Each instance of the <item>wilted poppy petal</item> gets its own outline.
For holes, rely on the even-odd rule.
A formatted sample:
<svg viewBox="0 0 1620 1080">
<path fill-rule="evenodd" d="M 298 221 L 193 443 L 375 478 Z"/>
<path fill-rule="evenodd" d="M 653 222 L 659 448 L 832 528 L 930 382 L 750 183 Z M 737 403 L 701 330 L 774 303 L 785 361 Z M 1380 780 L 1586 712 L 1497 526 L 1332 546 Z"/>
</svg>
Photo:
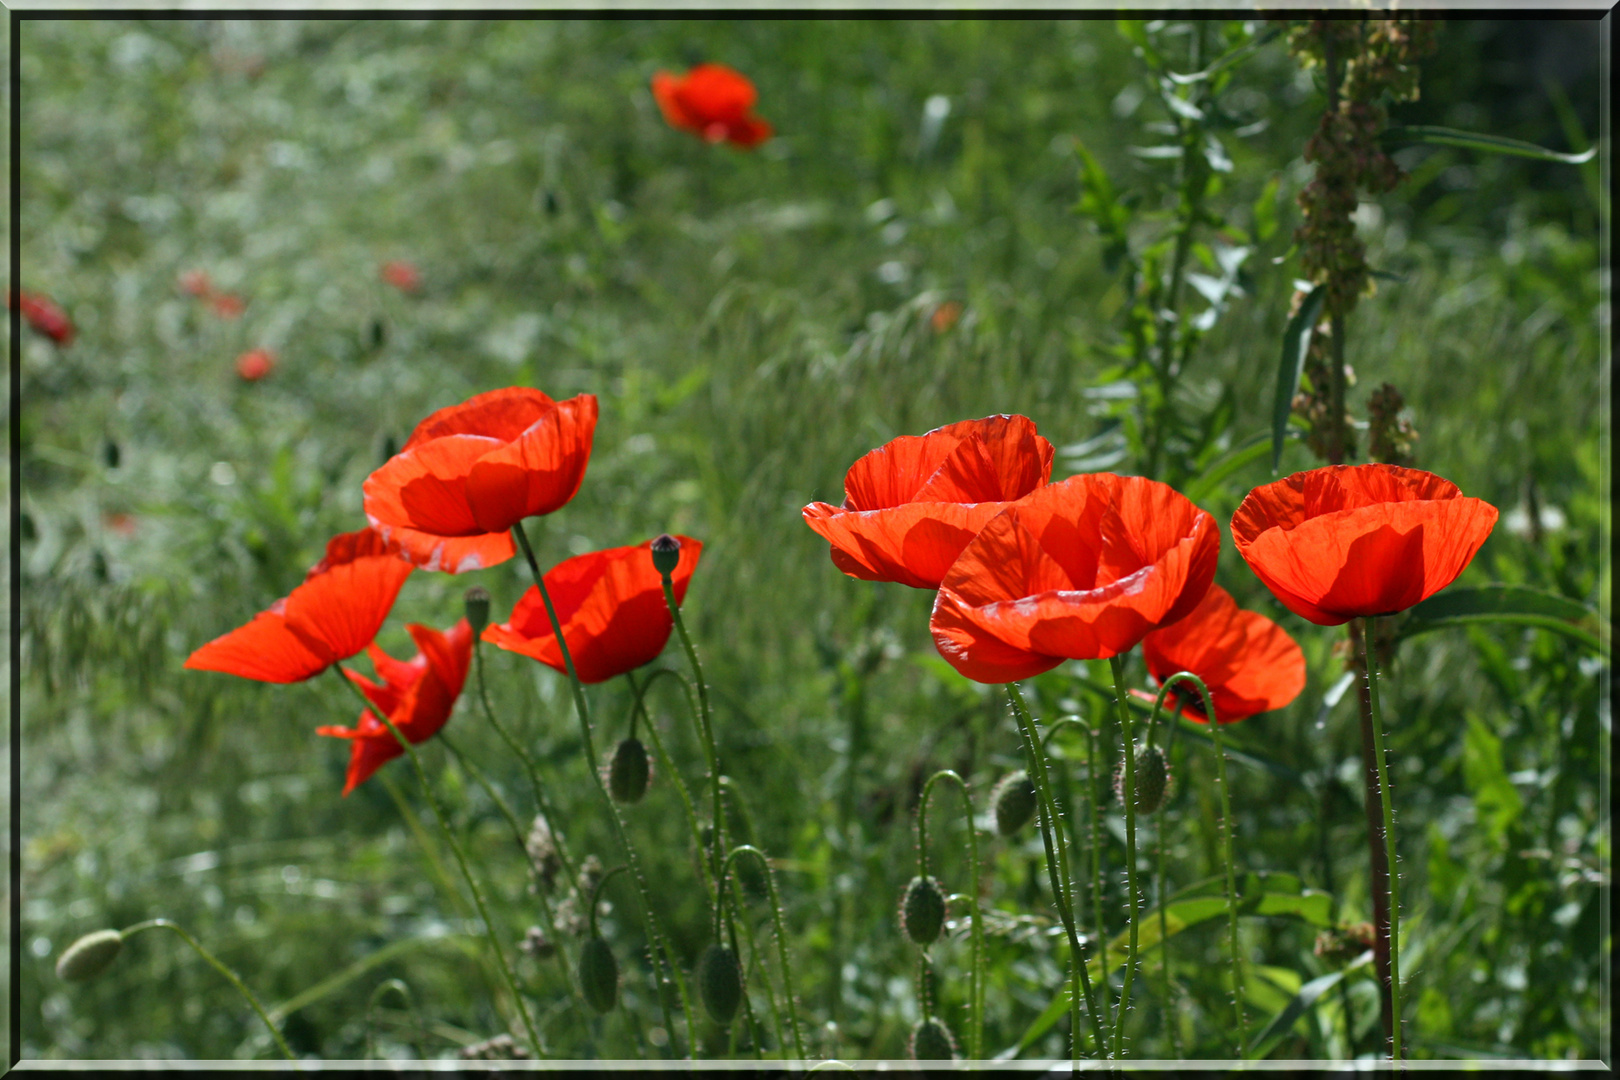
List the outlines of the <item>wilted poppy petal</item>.
<svg viewBox="0 0 1620 1080">
<path fill-rule="evenodd" d="M 447 537 L 480 535 L 501 530 L 480 528 L 466 499 L 467 476 L 481 458 L 506 444 L 498 439 L 472 434 L 453 434 L 420 443 L 396 455 L 369 476 L 363 486 L 365 511 L 369 520 L 390 539 L 395 526 Z"/>
<path fill-rule="evenodd" d="M 1258 713 L 1281 708 L 1293 701 L 1304 688 L 1306 675 L 1303 653 L 1293 639 L 1272 621 L 1259 613 L 1240 609 L 1227 591 L 1214 584 L 1188 617 L 1148 634 L 1142 645 L 1149 672 L 1161 683 L 1180 671 L 1190 671 L 1204 680 L 1221 723 L 1229 723 Z M 1187 703 L 1182 715 L 1205 722 L 1202 699 L 1191 686 L 1178 686 L 1168 697 Z"/>
<path fill-rule="evenodd" d="M 506 442 L 517 438 L 556 403 L 540 390 L 524 387 L 510 387 L 478 394 L 459 404 L 435 411 L 415 427 L 402 449 L 408 450 L 423 442 L 453 434 L 471 434 L 493 438 Z"/>
<path fill-rule="evenodd" d="M 481 457 L 466 474 L 466 499 L 481 533 L 494 533 L 508 529 L 524 517 L 548 514 L 567 504 L 578 491 L 588 465 L 598 413 L 597 399 L 592 395 L 583 395 L 558 403 L 515 439 Z"/>
</svg>

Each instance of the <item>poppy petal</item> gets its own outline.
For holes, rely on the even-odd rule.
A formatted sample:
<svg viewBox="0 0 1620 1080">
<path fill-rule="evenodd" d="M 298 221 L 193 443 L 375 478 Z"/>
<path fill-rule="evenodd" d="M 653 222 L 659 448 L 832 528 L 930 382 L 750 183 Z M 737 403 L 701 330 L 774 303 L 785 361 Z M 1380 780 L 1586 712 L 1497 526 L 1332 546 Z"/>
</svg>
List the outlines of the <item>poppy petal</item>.
<svg viewBox="0 0 1620 1080">
<path fill-rule="evenodd" d="M 835 564 L 847 574 L 866 580 L 893 581 L 917 588 L 934 589 L 955 560 L 980 529 L 1009 504 L 1005 503 L 910 503 L 886 509 L 851 512 L 822 503 L 812 503 L 802 511 L 807 525 L 832 544 Z"/>
<path fill-rule="evenodd" d="M 749 79 L 727 66 L 713 63 L 704 63 L 693 67 L 676 89 L 676 95 L 686 113 L 709 123 L 717 122 L 731 124 L 742 120 L 757 101 L 757 90 Z"/>
<path fill-rule="evenodd" d="M 508 442 L 518 437 L 556 403 L 540 390 L 524 387 L 510 387 L 478 394 L 457 405 L 438 410 L 416 425 L 402 450 L 408 450 L 426 441 L 454 434 L 480 435 Z"/>
<path fill-rule="evenodd" d="M 304 680 L 324 670 L 333 660 L 328 652 L 314 650 L 304 639 L 287 628 L 285 616 L 280 613 L 267 611 L 256 616 L 248 623 L 200 647 L 189 656 L 184 665 L 185 669 L 217 671 L 259 681 L 285 684 Z"/>
<path fill-rule="evenodd" d="M 430 533 L 398 526 L 385 526 L 388 539 L 398 545 L 402 555 L 421 569 L 456 574 L 498 565 L 515 556 L 515 544 L 510 532 L 454 537 L 437 536 Z"/>
<path fill-rule="evenodd" d="M 1149 672 L 1160 682 L 1181 671 L 1190 671 L 1204 680 L 1221 723 L 1227 723 L 1288 705 L 1305 688 L 1305 659 L 1299 645 L 1273 621 L 1256 612 L 1240 609 L 1230 595 L 1217 585 L 1211 585 L 1200 604 L 1185 618 L 1147 635 L 1142 644 Z M 1205 723 L 1202 700 L 1191 687 L 1179 687 L 1171 693 L 1187 704 L 1182 714 Z"/>
<path fill-rule="evenodd" d="M 468 475 L 481 458 L 506 444 L 495 438 L 470 434 L 455 434 L 424 441 L 394 456 L 367 478 L 363 485 L 365 511 L 369 521 L 387 537 L 393 540 L 392 528 L 403 527 L 443 537 L 463 537 L 502 531 L 478 527 L 468 500 L 466 489 Z"/>
<path fill-rule="evenodd" d="M 660 110 L 668 123 L 678 129 L 692 131 L 701 130 L 702 124 L 684 108 L 678 93 L 679 81 L 676 76 L 664 71 L 659 71 L 653 75 L 651 83 L 653 95 Z"/>
<path fill-rule="evenodd" d="M 514 440 L 482 456 L 466 475 L 465 493 L 479 533 L 503 532 L 525 517 L 551 513 L 570 501 L 579 489 L 589 461 L 599 406 L 595 395 L 585 394 L 556 404 Z"/>
<path fill-rule="evenodd" d="M 325 649 L 331 663 L 358 654 L 372 641 L 391 609 L 401 587 L 414 568 L 411 564 L 393 555 L 364 557 L 335 567 L 295 588 L 288 596 L 284 610 L 286 628 L 313 648 Z"/>
</svg>

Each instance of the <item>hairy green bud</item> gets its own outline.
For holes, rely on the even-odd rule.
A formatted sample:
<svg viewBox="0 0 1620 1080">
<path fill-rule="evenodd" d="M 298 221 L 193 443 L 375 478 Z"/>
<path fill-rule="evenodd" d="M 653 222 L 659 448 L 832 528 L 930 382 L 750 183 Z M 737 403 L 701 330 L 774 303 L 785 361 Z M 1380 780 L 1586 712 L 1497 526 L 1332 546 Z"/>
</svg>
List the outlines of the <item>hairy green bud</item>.
<svg viewBox="0 0 1620 1080">
<path fill-rule="evenodd" d="M 942 932 L 947 910 L 946 898 L 935 878 L 914 877 L 908 885 L 902 900 L 900 915 L 902 929 L 915 944 L 925 946 L 937 941 Z"/>
<path fill-rule="evenodd" d="M 909 1049 L 911 1059 L 919 1061 L 942 1060 L 955 1060 L 958 1055 L 954 1039 L 948 1027 L 938 1018 L 928 1017 L 917 1024 L 910 1037 Z"/>
<path fill-rule="evenodd" d="M 648 787 L 650 776 L 650 764 L 645 746 L 637 738 L 626 738 L 618 743 L 608 767 L 608 787 L 611 797 L 617 802 L 625 804 L 637 804 L 644 796 Z"/>
<path fill-rule="evenodd" d="M 993 790 L 991 797 L 998 833 L 1003 836 L 1011 836 L 1019 831 L 1033 819 L 1037 808 L 1037 793 L 1033 783 L 1024 770 L 1017 770 L 1004 777 Z"/>
<path fill-rule="evenodd" d="M 710 944 L 700 958 L 697 970 L 700 996 L 708 1013 L 719 1024 L 728 1025 L 736 1015 L 742 1001 L 743 990 L 741 969 L 735 953 L 724 945 Z"/>
<path fill-rule="evenodd" d="M 1135 785 L 1135 808 L 1138 813 L 1151 814 L 1162 806 L 1169 792 L 1172 777 L 1167 758 L 1159 747 L 1140 750 L 1136 756 Z M 1123 762 L 1115 772 L 1115 791 L 1120 803 L 1124 804 L 1124 770 Z"/>
<path fill-rule="evenodd" d="M 84 935 L 74 942 L 61 954 L 56 965 L 56 975 L 66 982 L 82 982 L 90 980 L 102 973 L 119 956 L 123 942 L 123 936 L 118 930 L 104 929 Z"/>
<path fill-rule="evenodd" d="M 611 1011 L 617 1002 L 619 973 L 614 955 L 605 940 L 600 937 L 593 937 L 587 940 L 581 951 L 578 968 L 581 989 L 587 1003 L 597 1012 L 603 1014 Z"/>
</svg>

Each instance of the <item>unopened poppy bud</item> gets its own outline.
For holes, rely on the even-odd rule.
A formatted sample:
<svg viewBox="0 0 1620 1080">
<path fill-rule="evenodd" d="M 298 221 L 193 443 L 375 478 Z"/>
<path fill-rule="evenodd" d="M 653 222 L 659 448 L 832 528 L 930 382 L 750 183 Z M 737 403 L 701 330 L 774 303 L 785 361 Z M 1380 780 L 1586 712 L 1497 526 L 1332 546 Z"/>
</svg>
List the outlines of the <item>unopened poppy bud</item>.
<svg viewBox="0 0 1620 1080">
<path fill-rule="evenodd" d="M 711 1017 L 720 1025 L 728 1025 L 736 1015 L 741 1003 L 743 991 L 741 969 L 735 954 L 730 948 L 717 944 L 710 944 L 700 958 L 697 971 L 701 999 Z"/>
<path fill-rule="evenodd" d="M 73 982 L 88 981 L 101 973 L 114 961 L 121 951 L 123 940 L 122 934 L 118 930 L 105 929 L 85 935 L 74 942 L 61 954 L 56 965 L 57 976 L 64 981 Z"/>
<path fill-rule="evenodd" d="M 650 548 L 654 567 L 660 575 L 667 578 L 673 574 L 679 562 L 680 541 L 668 534 L 662 534 L 651 542 Z"/>
<path fill-rule="evenodd" d="M 1170 787 L 1171 774 L 1168 762 L 1162 750 L 1156 746 L 1139 751 L 1136 758 L 1135 783 L 1135 808 L 1138 813 L 1151 814 L 1162 806 Z M 1124 804 L 1124 772 L 1122 763 L 1115 773 L 1115 790 L 1120 802 Z"/>
<path fill-rule="evenodd" d="M 617 802 L 627 804 L 639 802 L 646 793 L 650 776 L 650 766 L 646 749 L 639 739 L 627 738 L 619 742 L 610 761 L 608 772 L 608 787 L 610 795 Z"/>
<path fill-rule="evenodd" d="M 104 441 L 103 452 L 103 458 L 105 466 L 110 469 L 117 469 L 121 462 L 121 452 L 119 444 L 113 439 L 109 438 Z"/>
<path fill-rule="evenodd" d="M 587 1004 L 598 1013 L 605 1014 L 613 1009 L 617 1001 L 619 972 L 614 955 L 605 940 L 600 937 L 593 937 L 587 940 L 581 952 L 579 962 L 579 977 L 581 989 Z"/>
<path fill-rule="evenodd" d="M 909 1048 L 911 1058 L 918 1061 L 941 1060 L 954 1060 L 957 1056 L 956 1045 L 948 1027 L 938 1018 L 928 1017 L 918 1023 L 912 1032 Z"/>
<path fill-rule="evenodd" d="M 1023 769 L 1006 775 L 993 789 L 991 797 L 998 833 L 1003 836 L 1010 836 L 1022 829 L 1034 817 L 1037 807 L 1037 793 L 1032 781 Z"/>
<path fill-rule="evenodd" d="M 936 880 L 931 877 L 913 877 L 906 890 L 901 904 L 900 917 L 902 928 L 908 937 L 916 944 L 925 946 L 937 941 L 942 932 L 947 910 L 946 899 Z"/>
<path fill-rule="evenodd" d="M 491 596 L 487 589 L 480 586 L 475 586 L 467 590 L 464 597 L 465 615 L 475 639 L 480 635 L 489 622 Z"/>
</svg>

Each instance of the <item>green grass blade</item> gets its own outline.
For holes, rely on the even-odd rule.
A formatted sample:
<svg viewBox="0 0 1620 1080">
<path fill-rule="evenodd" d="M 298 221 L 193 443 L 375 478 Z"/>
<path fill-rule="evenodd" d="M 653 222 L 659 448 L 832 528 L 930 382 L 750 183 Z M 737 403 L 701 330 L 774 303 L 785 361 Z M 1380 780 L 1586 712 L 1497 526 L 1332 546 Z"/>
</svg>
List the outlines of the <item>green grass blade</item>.
<svg viewBox="0 0 1620 1080">
<path fill-rule="evenodd" d="M 1524 586 L 1489 585 L 1479 587 L 1449 590 L 1417 605 L 1410 610 L 1397 629 L 1397 641 L 1450 626 L 1493 622 L 1532 626 L 1563 634 L 1583 643 L 1600 655 L 1607 656 L 1611 652 L 1612 628 L 1600 614 L 1580 602 L 1552 593 Z"/>
<path fill-rule="evenodd" d="M 1390 143 L 1417 143 L 1455 147 L 1528 158 L 1537 160 L 1579 165 L 1591 160 L 1595 154 L 1595 147 L 1578 154 L 1563 153 L 1552 151 L 1534 144 L 1506 137 L 1475 133 L 1431 125 L 1391 126 L 1382 135 L 1383 141 Z"/>
<path fill-rule="evenodd" d="M 1272 452 L 1271 467 L 1274 475 L 1278 472 L 1283 445 L 1287 435 L 1287 425 L 1312 333 L 1319 317 L 1325 296 L 1325 285 L 1318 284 L 1308 293 L 1298 312 L 1291 317 L 1284 331 L 1272 416 Z"/>
</svg>

